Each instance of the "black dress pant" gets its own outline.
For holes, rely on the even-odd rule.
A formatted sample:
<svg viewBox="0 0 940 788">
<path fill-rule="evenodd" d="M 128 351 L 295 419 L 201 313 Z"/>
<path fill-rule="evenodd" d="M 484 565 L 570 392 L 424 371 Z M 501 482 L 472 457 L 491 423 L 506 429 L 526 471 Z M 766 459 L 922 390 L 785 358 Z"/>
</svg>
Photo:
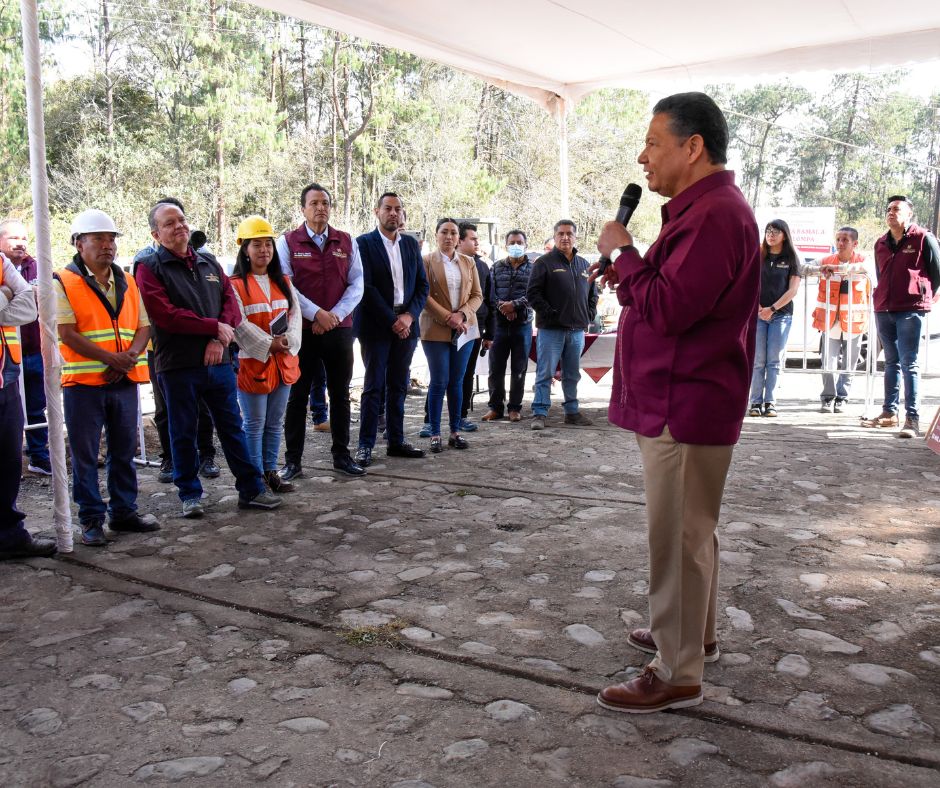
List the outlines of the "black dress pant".
<svg viewBox="0 0 940 788">
<path fill-rule="evenodd" d="M 462 418 L 466 419 L 472 403 L 472 396 L 474 389 L 474 382 L 476 367 L 482 345 L 482 338 L 479 338 L 474 341 L 472 350 L 467 365 L 463 381 Z"/>
<path fill-rule="evenodd" d="M 349 456 L 350 408 L 349 389 L 353 368 L 353 335 L 352 328 L 339 327 L 320 335 L 312 333 L 309 322 L 305 321 L 302 342 L 298 355 L 300 371 L 300 378 L 292 385 L 285 416 L 285 461 L 290 464 L 302 465 L 303 452 L 307 425 L 306 421 L 310 390 L 316 371 L 316 364 L 321 362 L 326 371 L 327 387 L 330 404 L 330 425 L 332 440 L 331 453 L 335 461 Z"/>
</svg>

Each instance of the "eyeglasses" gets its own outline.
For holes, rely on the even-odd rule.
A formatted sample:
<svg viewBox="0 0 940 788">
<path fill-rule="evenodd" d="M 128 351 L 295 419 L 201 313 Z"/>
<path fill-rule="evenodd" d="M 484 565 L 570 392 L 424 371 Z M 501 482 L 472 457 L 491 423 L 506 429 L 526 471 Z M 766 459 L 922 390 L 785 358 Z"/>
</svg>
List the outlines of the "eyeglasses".
<svg viewBox="0 0 940 788">
<path fill-rule="evenodd" d="M 774 235 L 783 234 L 783 231 L 777 228 L 770 227 L 765 230 L 765 235 Z"/>
</svg>

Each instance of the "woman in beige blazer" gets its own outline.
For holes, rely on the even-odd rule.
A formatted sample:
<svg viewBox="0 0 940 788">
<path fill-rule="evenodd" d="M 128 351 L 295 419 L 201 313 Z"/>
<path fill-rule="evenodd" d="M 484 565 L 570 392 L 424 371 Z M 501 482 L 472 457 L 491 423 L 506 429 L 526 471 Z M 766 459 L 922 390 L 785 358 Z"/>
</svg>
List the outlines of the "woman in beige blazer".
<svg viewBox="0 0 940 788">
<path fill-rule="evenodd" d="M 452 218 L 443 218 L 438 222 L 436 230 L 437 251 L 423 257 L 426 273 L 430 286 L 428 299 L 419 321 L 423 349 L 428 362 L 431 379 L 428 392 L 428 410 L 431 433 L 430 452 L 442 452 L 441 416 L 445 391 L 447 395 L 450 428 L 449 447 L 466 450 L 468 443 L 458 434 L 462 401 L 462 382 L 473 344 L 472 339 L 480 335 L 475 313 L 482 303 L 482 292 L 474 260 L 456 251 L 459 235 L 458 223 Z M 470 340 L 457 347 L 461 338 Z"/>
</svg>

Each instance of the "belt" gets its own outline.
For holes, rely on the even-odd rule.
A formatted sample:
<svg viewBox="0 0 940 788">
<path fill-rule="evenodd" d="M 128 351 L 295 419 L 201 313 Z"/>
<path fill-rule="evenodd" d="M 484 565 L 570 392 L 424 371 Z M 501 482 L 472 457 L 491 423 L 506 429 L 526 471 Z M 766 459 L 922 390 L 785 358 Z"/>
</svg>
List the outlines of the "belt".
<svg viewBox="0 0 940 788">
<path fill-rule="evenodd" d="M 400 315 L 406 313 L 408 310 L 406 305 L 393 305 L 393 310 L 396 315 Z"/>
</svg>

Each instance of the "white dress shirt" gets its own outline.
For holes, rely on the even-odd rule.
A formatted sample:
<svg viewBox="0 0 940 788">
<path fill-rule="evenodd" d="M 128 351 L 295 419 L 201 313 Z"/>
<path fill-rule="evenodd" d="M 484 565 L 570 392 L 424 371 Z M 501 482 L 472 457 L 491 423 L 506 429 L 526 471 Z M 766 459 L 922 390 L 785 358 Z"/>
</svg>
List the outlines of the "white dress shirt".
<svg viewBox="0 0 940 788">
<path fill-rule="evenodd" d="M 389 260 L 393 285 L 393 293 L 394 307 L 402 306 L 404 302 L 404 284 L 403 267 L 400 250 L 400 234 L 396 233 L 394 240 L 390 240 L 379 230 Z"/>
<path fill-rule="evenodd" d="M 462 273 L 461 268 L 456 258 L 449 258 L 441 251 L 441 257 L 443 261 L 446 281 L 451 301 L 451 311 L 457 311 L 460 305 L 460 299 L 462 280 Z"/>
</svg>

